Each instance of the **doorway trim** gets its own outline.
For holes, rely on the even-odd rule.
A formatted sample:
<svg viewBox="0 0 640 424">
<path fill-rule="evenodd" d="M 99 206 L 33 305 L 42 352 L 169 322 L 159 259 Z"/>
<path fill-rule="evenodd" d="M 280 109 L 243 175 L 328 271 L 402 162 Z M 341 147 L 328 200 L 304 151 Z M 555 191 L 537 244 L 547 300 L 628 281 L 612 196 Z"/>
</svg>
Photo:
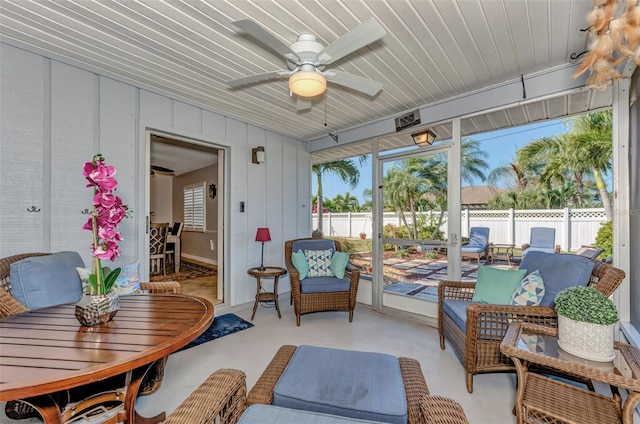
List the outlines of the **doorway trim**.
<svg viewBox="0 0 640 424">
<path fill-rule="evenodd" d="M 227 199 L 229 198 L 229 167 L 225 165 L 228 160 L 230 147 L 210 139 L 201 134 L 195 135 L 189 135 L 182 133 L 176 133 L 173 128 L 167 130 L 157 126 L 146 125 L 140 122 L 139 129 L 139 140 L 145 140 L 139 144 L 137 161 L 140 165 L 138 171 L 138 177 L 139 195 L 137 201 L 137 210 L 144 213 L 136 213 L 137 228 L 141 229 L 137 244 L 139 261 L 144 264 L 148 263 L 148 236 L 150 221 L 150 189 L 151 185 L 150 176 L 151 136 L 152 134 L 172 139 L 189 144 L 202 146 L 218 150 L 218 181 L 217 194 L 218 200 L 216 241 L 217 249 L 216 259 L 217 265 L 218 291 L 217 296 L 225 303 L 229 303 L 230 291 L 228 274 L 230 269 L 228 256 L 223 253 L 229 251 L 229 240 L 228 229 L 223 223 L 228 222 L 229 210 Z M 149 269 L 143 266 L 140 271 L 140 278 L 148 280 L 149 275 Z"/>
</svg>

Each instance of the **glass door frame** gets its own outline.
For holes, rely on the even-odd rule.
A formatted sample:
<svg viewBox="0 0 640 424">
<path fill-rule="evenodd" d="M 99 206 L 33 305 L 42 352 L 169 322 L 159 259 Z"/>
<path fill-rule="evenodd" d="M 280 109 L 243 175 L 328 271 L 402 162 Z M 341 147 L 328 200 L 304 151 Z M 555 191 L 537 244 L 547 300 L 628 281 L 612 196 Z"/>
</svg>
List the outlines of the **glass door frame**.
<svg viewBox="0 0 640 424">
<path fill-rule="evenodd" d="M 445 242 L 435 244 L 447 248 L 448 263 L 447 268 L 447 280 L 459 280 L 461 276 L 461 255 L 460 248 L 461 218 L 461 145 L 460 118 L 455 118 L 452 122 L 452 140 L 432 146 L 409 151 L 385 155 L 380 155 L 378 149 L 378 140 L 373 141 L 372 157 L 373 173 L 373 205 L 372 222 L 373 226 L 372 269 L 372 308 L 380 311 L 384 310 L 383 299 L 383 247 L 385 240 L 383 236 L 383 164 L 392 161 L 433 154 L 445 154 L 447 158 L 447 229 L 447 238 Z M 425 242 L 426 246 L 434 243 Z"/>
</svg>

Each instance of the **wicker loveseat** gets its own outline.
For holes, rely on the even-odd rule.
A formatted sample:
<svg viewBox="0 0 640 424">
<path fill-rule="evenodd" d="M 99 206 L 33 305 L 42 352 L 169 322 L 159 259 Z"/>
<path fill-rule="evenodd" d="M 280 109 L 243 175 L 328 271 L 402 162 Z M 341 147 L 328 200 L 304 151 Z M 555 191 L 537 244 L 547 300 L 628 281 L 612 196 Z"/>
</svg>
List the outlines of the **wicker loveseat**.
<svg viewBox="0 0 640 424">
<path fill-rule="evenodd" d="M 0 319 L 9 316 L 25 312 L 29 309 L 23 305 L 12 296 L 12 290 L 10 278 L 11 264 L 27 258 L 49 255 L 49 253 L 27 253 L 10 256 L 0 259 Z M 155 392 L 159 387 L 162 381 L 164 374 L 164 369 L 167 357 L 157 361 L 147 374 L 141 385 L 140 394 L 149 394 Z M 16 419 L 20 419 L 40 416 L 31 406 L 24 402 L 20 401 L 9 401 L 5 407 L 5 413 L 11 418 Z M 150 293 L 179 294 L 181 289 L 180 283 L 175 281 L 170 282 L 140 282 L 140 288 Z"/>
<path fill-rule="evenodd" d="M 341 252 L 342 248 L 340 242 L 329 239 L 302 238 L 285 242 L 284 252 L 285 262 L 290 276 L 291 294 L 295 312 L 297 325 L 300 326 L 300 316 L 303 314 L 322 311 L 349 311 L 349 321 L 353 321 L 353 314 L 356 303 L 357 292 L 360 274 L 359 270 L 347 266 L 343 280 L 332 276 L 333 280 L 341 281 L 336 285 L 342 286 L 334 291 L 329 291 L 321 286 L 330 287 L 324 282 L 334 283 L 327 281 L 331 277 L 307 278 L 301 282 L 300 273 L 292 263 L 292 255 L 294 251 L 310 249 L 328 249 Z M 319 285 L 309 280 L 321 280 Z M 310 288 L 304 288 L 303 285 L 308 283 Z"/>
<path fill-rule="evenodd" d="M 466 386 L 469 393 L 473 392 L 473 376 L 478 373 L 506 371 L 515 371 L 514 365 L 511 360 L 500 352 L 500 346 L 510 322 L 521 321 L 548 326 L 557 326 L 557 314 L 552 306 L 521 306 L 501 305 L 471 302 L 476 283 L 470 282 L 440 281 L 438 288 L 438 327 L 441 349 L 445 349 L 445 340 L 448 340 L 466 369 Z M 624 272 L 603 262 L 594 262 L 588 285 L 593 286 L 608 297 L 617 289 L 625 276 Z M 454 317 L 447 313 L 445 304 L 446 300 L 458 300 L 470 302 L 466 306 L 466 329 L 462 329 Z M 570 256 L 570 255 L 539 253 L 553 257 Z"/>
</svg>

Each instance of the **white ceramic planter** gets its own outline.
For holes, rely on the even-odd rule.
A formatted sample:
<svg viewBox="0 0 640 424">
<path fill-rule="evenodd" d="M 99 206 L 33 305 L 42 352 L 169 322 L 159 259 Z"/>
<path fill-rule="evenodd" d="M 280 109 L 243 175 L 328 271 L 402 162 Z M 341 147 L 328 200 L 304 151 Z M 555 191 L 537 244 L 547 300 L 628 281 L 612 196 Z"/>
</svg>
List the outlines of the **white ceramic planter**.
<svg viewBox="0 0 640 424">
<path fill-rule="evenodd" d="M 567 352 L 575 356 L 593 361 L 604 362 L 612 361 L 615 357 L 614 350 L 614 334 L 615 324 L 607 325 L 602 325 L 576 321 L 572 320 L 561 315 L 558 315 L 558 345 Z"/>
</svg>

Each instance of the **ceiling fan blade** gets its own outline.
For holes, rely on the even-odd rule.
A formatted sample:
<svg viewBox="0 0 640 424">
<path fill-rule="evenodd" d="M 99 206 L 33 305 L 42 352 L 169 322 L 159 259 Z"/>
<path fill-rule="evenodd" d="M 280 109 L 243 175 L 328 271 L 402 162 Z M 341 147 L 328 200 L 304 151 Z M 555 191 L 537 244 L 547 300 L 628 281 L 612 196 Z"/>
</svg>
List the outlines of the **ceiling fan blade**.
<svg viewBox="0 0 640 424">
<path fill-rule="evenodd" d="M 276 78 L 289 75 L 291 73 L 288 71 L 273 71 L 265 73 L 257 74 L 237 79 L 226 81 L 225 82 L 229 87 L 234 88 L 244 85 L 259 82 L 265 81 Z"/>
<path fill-rule="evenodd" d="M 383 83 L 366 78 L 340 71 L 331 70 L 322 73 L 329 82 L 349 88 L 366 94 L 372 97 L 376 95 L 383 87 Z"/>
<path fill-rule="evenodd" d="M 297 96 L 296 109 L 298 111 L 302 111 L 311 109 L 312 104 L 310 100 L 306 98 L 298 97 Z"/>
<path fill-rule="evenodd" d="M 292 58 L 294 62 L 299 60 L 298 56 L 290 48 L 290 47 L 283 43 L 266 30 L 250 19 L 245 19 L 236 21 L 231 23 L 250 35 L 258 42 L 273 51 L 288 58 Z"/>
<path fill-rule="evenodd" d="M 175 171 L 171 169 L 165 167 L 154 165 L 152 165 L 150 166 L 151 170 L 151 175 L 154 175 L 156 171 L 157 172 L 165 174 L 173 174 Z"/>
<path fill-rule="evenodd" d="M 325 48 L 317 55 L 317 60 L 320 65 L 325 65 L 330 64 L 357 50 L 382 38 L 387 33 L 384 29 L 374 18 L 370 18 L 343 35 Z"/>
</svg>

